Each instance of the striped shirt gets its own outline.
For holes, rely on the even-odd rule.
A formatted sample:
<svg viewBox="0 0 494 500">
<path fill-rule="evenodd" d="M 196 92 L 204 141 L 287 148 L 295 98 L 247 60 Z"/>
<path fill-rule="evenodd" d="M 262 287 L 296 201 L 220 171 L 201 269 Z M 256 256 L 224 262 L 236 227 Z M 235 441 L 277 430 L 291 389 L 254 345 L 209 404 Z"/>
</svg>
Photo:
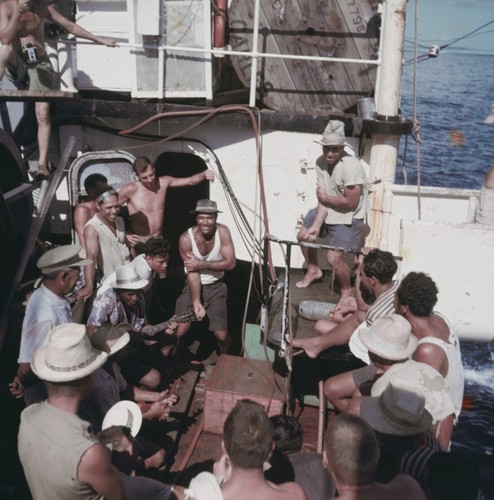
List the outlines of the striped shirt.
<svg viewBox="0 0 494 500">
<path fill-rule="evenodd" d="M 395 293 L 398 287 L 399 283 L 398 281 L 394 281 L 392 287 L 377 298 L 373 304 L 368 308 L 366 315 L 366 323 L 369 328 L 374 322 L 377 319 L 384 316 L 395 313 L 395 308 L 394 301 Z"/>
</svg>

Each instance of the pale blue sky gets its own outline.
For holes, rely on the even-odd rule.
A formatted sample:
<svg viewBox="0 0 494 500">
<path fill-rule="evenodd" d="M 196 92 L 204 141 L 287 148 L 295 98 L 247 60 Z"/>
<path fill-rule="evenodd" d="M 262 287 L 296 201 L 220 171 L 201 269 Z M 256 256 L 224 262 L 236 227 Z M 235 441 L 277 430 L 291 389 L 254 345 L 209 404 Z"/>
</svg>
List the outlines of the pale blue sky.
<svg viewBox="0 0 494 500">
<path fill-rule="evenodd" d="M 406 38 L 411 41 L 414 37 L 415 11 L 415 2 L 418 1 L 418 31 L 419 43 L 428 46 L 436 44 L 441 46 L 471 32 L 490 21 L 494 21 L 494 0 L 409 0 L 407 10 L 407 23 Z M 447 50 L 461 50 L 470 49 L 483 52 L 494 53 L 494 23 L 482 29 L 480 33 L 486 33 L 470 37 L 453 44 Z M 406 48 L 411 49 L 413 44 L 407 43 Z"/>
</svg>

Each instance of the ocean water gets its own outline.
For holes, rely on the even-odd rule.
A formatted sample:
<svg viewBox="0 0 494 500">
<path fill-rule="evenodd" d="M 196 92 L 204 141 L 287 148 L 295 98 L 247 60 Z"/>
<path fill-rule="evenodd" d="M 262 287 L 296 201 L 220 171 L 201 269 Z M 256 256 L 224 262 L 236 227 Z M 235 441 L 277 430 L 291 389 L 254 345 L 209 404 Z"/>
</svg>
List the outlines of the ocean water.
<svg viewBox="0 0 494 500">
<path fill-rule="evenodd" d="M 419 63 L 417 67 L 417 117 L 421 124 L 421 185 L 466 188 L 480 188 L 487 168 L 494 163 L 494 124 L 485 124 L 484 120 L 490 113 L 494 98 L 494 55 L 485 55 L 462 53 L 441 53 L 437 59 L 432 59 Z M 482 488 L 485 498 L 494 499 L 494 344 L 474 343 L 462 343 L 462 353 L 465 372 L 465 390 L 464 407 L 454 432 L 452 449 L 474 458 L 481 466 Z M 402 138 L 400 149 L 400 162 L 397 175 L 397 183 L 417 184 L 416 143 L 409 137 L 407 145 Z M 411 117 L 413 113 L 413 64 L 404 67 L 402 90 L 402 114 Z M 406 53 L 405 60 L 411 58 L 411 54 Z"/>
</svg>

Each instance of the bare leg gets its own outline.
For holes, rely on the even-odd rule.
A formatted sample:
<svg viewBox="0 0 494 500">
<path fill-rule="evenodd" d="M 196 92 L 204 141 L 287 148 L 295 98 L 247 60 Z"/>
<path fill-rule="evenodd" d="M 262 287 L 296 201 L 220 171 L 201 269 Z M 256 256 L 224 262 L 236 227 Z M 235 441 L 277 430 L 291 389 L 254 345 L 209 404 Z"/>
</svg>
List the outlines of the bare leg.
<svg viewBox="0 0 494 500">
<path fill-rule="evenodd" d="M 317 253 L 317 249 L 304 247 L 300 247 L 305 258 L 307 265 L 307 271 L 303 279 L 296 283 L 296 288 L 304 288 L 309 287 L 311 283 L 320 279 L 323 277 L 323 273 L 319 266 L 318 262 Z M 303 226 L 300 230 L 297 236 L 297 241 L 305 241 L 307 233 L 307 229 Z"/>
<path fill-rule="evenodd" d="M 336 322 L 329 320 L 322 319 L 317 321 L 314 327 L 315 330 L 318 335 L 324 335 L 328 333 L 334 328 L 337 326 L 337 322 Z"/>
<path fill-rule="evenodd" d="M 342 317 L 340 321 L 344 319 L 343 316 L 348 314 L 357 310 L 357 304 L 353 295 L 353 291 L 351 287 L 350 270 L 341 253 L 334 251 L 327 251 L 327 258 L 328 262 L 334 270 L 336 278 L 340 286 L 340 292 L 341 296 L 340 300 L 334 309 L 331 319 L 334 321 L 340 316 Z"/>
<path fill-rule="evenodd" d="M 184 337 L 189 330 L 191 326 L 191 325 L 190 321 L 189 323 L 179 323 L 178 326 L 176 333 L 177 339 L 177 341 L 173 350 L 173 354 L 178 354 L 182 348 L 183 347 Z"/>
<path fill-rule="evenodd" d="M 161 376 L 159 372 L 155 369 L 151 368 L 149 372 L 144 375 L 139 381 L 139 385 L 151 390 L 156 389 L 159 387 L 161 380 Z"/>
<path fill-rule="evenodd" d="M 310 338 L 293 338 L 292 343 L 293 347 L 303 349 L 306 353 L 308 357 L 314 359 L 323 351 L 327 349 L 333 345 L 332 339 L 330 334 L 326 335 L 322 335 Z M 286 341 L 290 343 L 289 337 L 287 337 Z"/>
<path fill-rule="evenodd" d="M 38 171 L 36 175 L 37 178 L 46 178 L 50 175 L 47 166 L 47 160 L 50 136 L 51 134 L 51 123 L 49 102 L 37 102 L 35 105 L 36 115 L 38 126 L 38 144 L 39 152 Z"/>
<path fill-rule="evenodd" d="M 227 330 L 217 330 L 213 332 L 217 341 L 218 349 L 218 350 L 220 354 L 228 354 L 231 343 L 231 338 Z"/>
<path fill-rule="evenodd" d="M 17 58 L 16 54 L 11 45 L 0 45 L 0 79 L 2 79 L 4 75 L 5 71 L 7 67 L 15 73 L 17 70 Z"/>
<path fill-rule="evenodd" d="M 339 412 L 347 412 L 349 403 L 355 392 L 356 388 L 351 370 L 348 372 L 342 373 L 329 378 L 324 382 L 323 389 L 326 399 L 332 403 Z"/>
</svg>

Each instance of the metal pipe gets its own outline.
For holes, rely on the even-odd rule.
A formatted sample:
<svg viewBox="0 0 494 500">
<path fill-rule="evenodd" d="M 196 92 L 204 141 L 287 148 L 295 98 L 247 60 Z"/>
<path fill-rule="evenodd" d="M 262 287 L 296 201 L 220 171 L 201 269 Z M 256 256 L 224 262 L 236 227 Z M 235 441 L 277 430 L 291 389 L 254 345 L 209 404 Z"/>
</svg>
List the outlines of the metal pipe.
<svg viewBox="0 0 494 500">
<path fill-rule="evenodd" d="M 250 91 L 249 104 L 251 107 L 255 107 L 256 101 L 257 77 L 257 70 L 259 53 L 257 48 L 259 28 L 259 22 L 260 0 L 254 0 L 254 11 L 253 28 L 251 60 L 251 68 Z"/>
</svg>

